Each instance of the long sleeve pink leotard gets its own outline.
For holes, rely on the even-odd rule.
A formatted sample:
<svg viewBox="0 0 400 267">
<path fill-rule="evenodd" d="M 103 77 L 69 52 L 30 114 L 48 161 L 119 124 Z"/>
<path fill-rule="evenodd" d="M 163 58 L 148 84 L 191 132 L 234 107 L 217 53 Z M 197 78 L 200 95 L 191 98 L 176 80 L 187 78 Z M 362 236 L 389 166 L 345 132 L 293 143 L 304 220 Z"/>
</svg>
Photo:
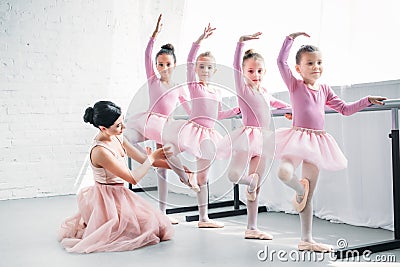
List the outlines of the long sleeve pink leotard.
<svg viewBox="0 0 400 267">
<path fill-rule="evenodd" d="M 293 126 L 304 128 L 319 130 L 324 130 L 325 106 L 327 106 L 344 115 L 350 115 L 357 112 L 370 105 L 370 103 L 367 96 L 357 101 L 351 103 L 347 103 L 340 99 L 333 91 L 330 86 L 321 84 L 319 90 L 313 90 L 307 87 L 301 79 L 296 79 L 293 75 L 287 63 L 287 59 L 293 42 L 293 38 L 286 37 L 278 57 L 277 62 L 281 75 L 289 91 L 293 113 Z"/>
<path fill-rule="evenodd" d="M 181 86 L 177 88 L 172 87 L 172 90 L 163 85 L 160 79 L 156 75 L 154 70 L 153 65 L 152 53 L 155 40 L 153 37 L 151 37 L 146 48 L 145 53 L 145 65 L 146 73 L 148 81 L 148 87 L 150 101 L 149 102 L 149 111 L 166 115 L 170 115 L 173 110 L 175 109 L 179 99 L 178 100 L 179 96 L 186 95 L 184 88 Z"/>
<path fill-rule="evenodd" d="M 268 127 L 270 122 L 269 105 L 275 108 L 286 108 L 291 106 L 286 103 L 277 99 L 267 93 L 267 91 L 265 88 L 261 88 L 260 92 L 252 89 L 249 85 L 245 83 L 242 72 L 242 67 L 241 63 L 242 59 L 244 43 L 242 42 L 238 42 L 236 48 L 233 65 L 235 70 L 235 75 L 236 90 L 238 98 L 238 101 L 242 116 L 242 121 L 244 126 Z"/>
<path fill-rule="evenodd" d="M 236 115 L 238 110 L 235 108 L 228 110 L 222 110 L 221 97 L 219 91 L 213 92 L 208 91 L 207 86 L 201 83 L 196 81 L 196 74 L 195 69 L 196 59 L 196 55 L 200 46 L 199 44 L 193 43 L 187 59 L 187 75 L 188 87 L 192 103 L 192 107 L 190 115 L 190 120 L 198 124 L 208 128 L 213 128 L 216 120 L 227 118 Z"/>
</svg>

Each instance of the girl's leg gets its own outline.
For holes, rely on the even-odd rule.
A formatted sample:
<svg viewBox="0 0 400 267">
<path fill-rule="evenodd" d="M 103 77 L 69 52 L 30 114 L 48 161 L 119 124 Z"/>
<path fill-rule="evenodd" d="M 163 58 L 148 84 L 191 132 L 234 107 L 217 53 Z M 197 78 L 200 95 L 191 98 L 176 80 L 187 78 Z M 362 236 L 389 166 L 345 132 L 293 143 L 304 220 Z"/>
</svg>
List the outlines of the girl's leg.
<svg viewBox="0 0 400 267">
<path fill-rule="evenodd" d="M 301 240 L 308 242 L 315 242 L 312 238 L 312 230 L 313 210 L 313 206 L 312 199 L 313 193 L 317 184 L 318 177 L 319 173 L 319 169 L 314 165 L 310 163 L 304 161 L 302 169 L 302 177 L 309 180 L 309 191 L 307 200 L 306 205 L 303 211 L 299 213 L 300 217 L 301 225 Z"/>
<path fill-rule="evenodd" d="M 309 191 L 306 204 L 304 210 L 299 213 L 300 217 L 301 227 L 301 240 L 298 246 L 299 250 L 309 250 L 319 252 L 327 252 L 332 251 L 332 247 L 328 245 L 315 242 L 312 237 L 312 230 L 313 212 L 312 197 L 318 181 L 319 170 L 316 166 L 312 164 L 307 162 L 303 162 L 302 175 L 303 178 L 309 180 Z M 302 201 L 299 198 L 298 201 Z"/>
<path fill-rule="evenodd" d="M 255 192 L 257 185 L 259 176 L 256 176 L 255 167 L 259 166 L 259 163 L 255 164 L 253 162 L 253 167 L 254 171 L 250 171 L 247 176 L 246 171 L 249 167 L 251 160 L 247 152 L 235 152 L 232 158 L 229 168 L 228 177 L 230 181 L 236 184 L 243 184 L 248 185 L 248 192 L 254 192 L 252 198 L 253 202 L 255 198 Z"/>
<path fill-rule="evenodd" d="M 191 174 L 186 173 L 185 169 L 181 161 L 178 157 L 179 151 L 174 145 L 170 144 L 166 144 L 165 147 L 171 147 L 173 154 L 172 156 L 168 157 L 167 162 L 170 167 L 180 178 L 181 182 L 190 187 L 193 191 L 198 192 L 200 190 L 197 184 L 194 180 L 194 176 L 191 172 Z"/>
<path fill-rule="evenodd" d="M 159 207 L 161 211 L 165 214 L 166 214 L 167 203 L 168 187 L 168 183 L 166 174 L 167 170 L 163 168 L 158 168 L 156 172 L 157 172 L 158 186 L 158 195 Z M 178 220 L 172 217 L 168 216 L 172 224 L 178 224 L 179 222 Z M 157 149 L 163 147 L 159 144 L 157 144 Z"/>
<path fill-rule="evenodd" d="M 273 236 L 265 232 L 258 230 L 257 226 L 258 206 L 258 197 L 260 189 L 259 188 L 260 184 L 256 182 L 255 189 L 254 187 L 255 195 L 255 199 L 251 200 L 247 199 L 247 216 L 248 220 L 247 229 L 245 233 L 245 238 L 250 239 L 272 240 Z M 267 158 L 263 157 L 257 157 L 253 157 L 250 161 L 249 172 L 249 176 L 256 175 L 256 177 L 261 177 L 256 179 L 259 183 L 262 177 L 266 176 L 267 164 Z"/>
<path fill-rule="evenodd" d="M 216 221 L 210 220 L 208 216 L 208 195 L 209 197 L 207 182 L 208 181 L 207 176 L 211 162 L 210 160 L 202 159 L 198 159 L 197 164 L 197 180 L 200 190 L 197 194 L 199 214 L 199 219 L 198 228 L 223 228 L 224 224 Z"/>
<path fill-rule="evenodd" d="M 294 175 L 295 168 L 291 161 L 287 159 L 283 159 L 278 169 L 278 176 L 281 180 L 283 182 L 288 186 L 295 190 L 297 194 L 297 195 L 302 196 L 304 193 L 304 185 L 300 183 L 300 182 L 295 174 Z"/>
</svg>

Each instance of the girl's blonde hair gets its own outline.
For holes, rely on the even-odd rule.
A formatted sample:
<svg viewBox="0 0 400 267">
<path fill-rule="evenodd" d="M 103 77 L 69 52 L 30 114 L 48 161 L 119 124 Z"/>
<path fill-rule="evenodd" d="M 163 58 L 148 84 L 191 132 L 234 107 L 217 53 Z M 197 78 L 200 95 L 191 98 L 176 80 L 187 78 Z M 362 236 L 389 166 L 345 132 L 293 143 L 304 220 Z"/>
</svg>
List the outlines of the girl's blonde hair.
<svg viewBox="0 0 400 267">
<path fill-rule="evenodd" d="M 264 59 L 261 54 L 257 53 L 254 49 L 250 49 L 246 51 L 243 57 L 242 62 L 242 66 L 243 66 L 245 61 L 251 58 L 255 60 L 259 60 L 263 62 L 264 64 Z"/>
</svg>

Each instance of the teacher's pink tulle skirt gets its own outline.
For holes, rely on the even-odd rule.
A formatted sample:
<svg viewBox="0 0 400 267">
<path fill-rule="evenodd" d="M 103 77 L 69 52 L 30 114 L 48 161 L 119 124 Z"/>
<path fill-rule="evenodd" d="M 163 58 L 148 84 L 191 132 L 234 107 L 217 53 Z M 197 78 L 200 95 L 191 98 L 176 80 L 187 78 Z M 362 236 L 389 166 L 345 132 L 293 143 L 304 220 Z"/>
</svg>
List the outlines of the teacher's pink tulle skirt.
<svg viewBox="0 0 400 267">
<path fill-rule="evenodd" d="M 316 130 L 297 127 L 291 128 L 283 128 L 276 130 L 275 143 L 276 141 L 276 159 L 290 159 L 294 165 L 297 166 L 304 160 L 315 165 L 320 169 L 334 171 L 343 169 L 347 167 L 347 160 L 333 137 L 324 131 L 320 130 Z"/>
<path fill-rule="evenodd" d="M 61 244 L 68 252 L 85 253 L 111 251 L 126 251 L 149 245 L 157 244 L 161 241 L 170 239 L 174 231 L 168 218 L 152 205 L 136 194 L 127 188 L 122 184 L 113 185 L 96 183 L 95 185 L 82 189 L 77 196 L 78 207 L 79 211 L 75 216 L 67 219 L 62 223 L 59 235 L 59 240 Z"/>
</svg>

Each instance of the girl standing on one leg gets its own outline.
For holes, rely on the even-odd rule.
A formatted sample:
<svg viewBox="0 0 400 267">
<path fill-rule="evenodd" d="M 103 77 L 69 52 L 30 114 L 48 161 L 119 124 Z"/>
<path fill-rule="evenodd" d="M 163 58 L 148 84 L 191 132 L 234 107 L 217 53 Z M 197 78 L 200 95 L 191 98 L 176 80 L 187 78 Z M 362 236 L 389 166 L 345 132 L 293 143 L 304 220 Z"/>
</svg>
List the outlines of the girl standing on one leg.
<svg viewBox="0 0 400 267">
<path fill-rule="evenodd" d="M 293 202 L 295 209 L 299 212 L 301 225 L 301 240 L 298 246 L 298 250 L 308 250 L 320 252 L 327 252 L 332 250 L 331 246 L 315 242 L 312 236 L 312 223 L 313 215 L 312 198 L 317 182 L 320 169 L 333 170 L 338 170 L 346 168 L 347 160 L 331 135 L 324 131 L 324 107 L 327 106 L 344 115 L 351 115 L 372 104 L 383 105 L 381 101 L 387 99 L 383 97 L 367 96 L 352 103 L 346 103 L 337 96 L 328 85 L 317 82 L 323 71 L 322 57 L 319 49 L 311 45 L 302 46 L 297 52 L 295 69 L 303 79 L 295 79 L 287 63 L 288 54 L 295 38 L 302 35 L 309 37 L 305 32 L 296 32 L 286 37 L 280 52 L 277 62 L 282 77 L 289 90 L 293 113 L 293 128 L 278 129 L 276 133 L 277 157 L 282 160 L 278 170 L 278 177 L 287 185 L 297 191 Z M 302 180 L 298 180 L 294 173 L 301 162 L 302 164 Z"/>
<path fill-rule="evenodd" d="M 267 175 L 267 161 L 273 157 L 274 149 L 274 142 L 273 133 L 270 129 L 270 105 L 275 108 L 287 108 L 291 106 L 271 96 L 262 85 L 263 78 L 266 71 L 263 57 L 258 53 L 251 49 L 246 51 L 243 57 L 243 52 L 244 42 L 255 39 L 259 39 L 261 32 L 253 34 L 241 36 L 237 44 L 234 59 L 234 68 L 236 89 L 238 101 L 242 116 L 242 120 L 243 126 L 235 130 L 224 138 L 220 145 L 221 154 L 227 155 L 232 154 L 232 158 L 229 168 L 228 176 L 231 182 L 247 185 L 247 208 L 248 220 L 247 229 L 245 232 L 245 238 L 250 239 L 265 239 L 270 240 L 274 237 L 268 233 L 258 230 L 257 225 L 259 187 L 261 183 L 261 179 Z M 244 173 L 248 168 L 248 174 Z M 231 154 L 229 150 L 233 149 Z"/>
<path fill-rule="evenodd" d="M 214 128 L 216 120 L 231 117 L 241 112 L 239 108 L 223 111 L 222 109 L 220 93 L 218 89 L 210 85 L 210 80 L 216 71 L 216 65 L 214 56 L 209 52 L 201 53 L 196 60 L 196 55 L 202 41 L 212 35 L 215 29 L 208 25 L 200 36 L 196 42 L 194 42 L 188 56 L 187 65 L 187 77 L 192 106 L 189 121 L 175 121 L 166 127 L 166 145 L 171 143 L 175 157 L 168 157 L 169 160 L 178 167 L 182 168 L 181 163 L 175 160 L 178 154 L 185 151 L 192 155 L 196 158 L 197 170 L 196 172 L 197 180 L 200 190 L 197 194 L 199 213 L 198 228 L 220 228 L 224 226 L 222 223 L 208 219 L 208 192 L 207 183 L 208 179 L 207 175 L 212 161 L 216 157 L 215 153 L 217 144 L 221 141 L 222 137 Z M 199 81 L 195 79 L 197 74 Z"/>
<path fill-rule="evenodd" d="M 162 24 L 161 25 L 162 14 L 158 19 L 156 27 L 148 43 L 145 53 L 145 65 L 148 83 L 150 102 L 148 111 L 134 115 L 126 119 L 127 131 L 126 138 L 133 144 L 147 140 L 154 140 L 157 144 L 157 148 L 162 148 L 162 139 L 161 137 L 164 125 L 175 108 L 180 96 L 184 100 L 185 91 L 183 87 L 176 84 L 172 79 L 172 75 L 176 65 L 176 57 L 174 51 L 174 47 L 170 44 L 163 45 L 155 57 L 156 63 L 156 68 L 160 77 L 156 76 L 153 66 L 152 52 L 155 41 L 158 34 L 161 30 Z M 159 205 L 161 211 L 165 214 L 167 204 L 168 185 L 165 168 L 157 168 Z M 193 175 L 189 175 L 183 170 L 170 166 L 178 175 L 183 183 L 198 191 L 198 186 L 190 180 Z M 176 219 L 169 216 L 173 224 L 179 223 Z"/>
</svg>

